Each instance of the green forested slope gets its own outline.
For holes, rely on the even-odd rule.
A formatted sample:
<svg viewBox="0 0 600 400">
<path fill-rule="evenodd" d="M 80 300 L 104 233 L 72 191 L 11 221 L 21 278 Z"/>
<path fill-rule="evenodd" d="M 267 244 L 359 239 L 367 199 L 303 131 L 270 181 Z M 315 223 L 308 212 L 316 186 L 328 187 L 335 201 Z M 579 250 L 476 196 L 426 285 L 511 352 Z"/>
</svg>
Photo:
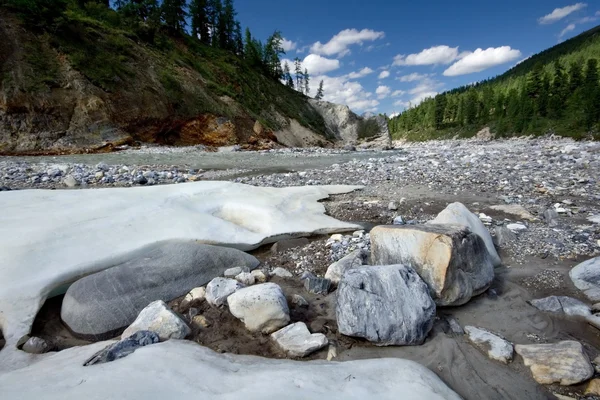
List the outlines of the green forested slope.
<svg viewBox="0 0 600 400">
<path fill-rule="evenodd" d="M 472 136 L 484 127 L 490 127 L 497 137 L 519 135 L 536 135 L 550 133 L 577 138 L 599 138 L 600 118 L 600 89 L 598 60 L 600 56 L 600 30 L 599 26 L 538 54 L 524 61 L 500 76 L 471 86 L 463 87 L 441 94 L 405 111 L 397 117 L 390 119 L 389 124 L 393 137 L 414 140 L 422 140 L 460 136 L 465 137 Z"/>
</svg>

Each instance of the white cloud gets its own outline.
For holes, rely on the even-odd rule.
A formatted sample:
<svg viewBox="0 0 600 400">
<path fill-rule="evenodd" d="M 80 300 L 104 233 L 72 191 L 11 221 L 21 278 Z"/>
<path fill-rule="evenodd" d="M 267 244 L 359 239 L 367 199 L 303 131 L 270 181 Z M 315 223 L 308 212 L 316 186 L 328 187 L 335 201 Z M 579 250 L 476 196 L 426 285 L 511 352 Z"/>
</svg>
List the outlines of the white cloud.
<svg viewBox="0 0 600 400">
<path fill-rule="evenodd" d="M 428 74 L 411 73 L 411 74 L 401 76 L 397 78 L 396 79 L 402 82 L 412 82 L 421 80 L 426 78 L 430 75 Z"/>
<path fill-rule="evenodd" d="M 400 115 L 400 113 L 398 112 L 394 112 L 390 114 L 389 116 L 390 120 L 392 118 L 394 118 Z"/>
<path fill-rule="evenodd" d="M 392 93 L 392 97 L 397 97 L 401 96 L 406 93 L 405 91 L 401 90 L 397 90 Z"/>
<path fill-rule="evenodd" d="M 417 106 L 424 100 L 431 97 L 435 97 L 439 92 L 439 91 L 444 85 L 440 82 L 435 80 L 428 77 L 425 77 L 419 84 L 408 91 L 411 96 L 411 99 L 400 99 L 393 103 L 394 106 L 407 108 L 411 106 Z M 397 92 L 401 95 L 406 93 L 401 91 L 397 91 L 391 96 L 394 96 Z"/>
<path fill-rule="evenodd" d="M 393 65 L 398 66 L 434 65 L 443 64 L 449 64 L 458 58 L 459 58 L 458 47 L 452 48 L 443 44 L 442 46 L 435 46 L 424 50 L 419 53 L 407 55 L 399 55 L 395 56 Z"/>
<path fill-rule="evenodd" d="M 391 89 L 387 86 L 382 85 L 378 86 L 376 90 L 376 94 L 378 95 L 378 99 L 384 99 L 391 93 Z"/>
<path fill-rule="evenodd" d="M 574 30 L 576 27 L 576 25 L 572 23 L 573 24 L 570 24 L 561 31 L 559 35 L 559 38 L 561 38 L 569 32 Z"/>
<path fill-rule="evenodd" d="M 320 81 L 323 80 L 324 84 L 324 100 L 339 104 L 344 104 L 348 106 L 355 112 L 360 113 L 369 110 L 375 110 L 379 104 L 378 100 L 374 99 L 372 93 L 366 91 L 362 85 L 358 82 L 349 80 L 347 75 L 336 77 L 331 77 L 324 74 L 319 76 L 315 76 L 310 80 L 311 93 L 316 93 Z"/>
<path fill-rule="evenodd" d="M 479 48 L 472 52 L 468 52 L 465 56 L 445 70 L 443 74 L 445 76 L 455 76 L 468 74 L 481 71 L 501 64 L 519 59 L 522 55 L 519 50 L 513 49 L 509 46 L 503 46 L 496 48 L 489 48 L 485 50 Z"/>
<path fill-rule="evenodd" d="M 310 54 L 305 57 L 302 63 L 303 67 L 307 69 L 310 75 L 317 75 L 332 71 L 340 68 L 340 60 L 330 59 L 314 54 Z"/>
<path fill-rule="evenodd" d="M 357 72 L 352 72 L 347 75 L 348 78 L 352 79 L 356 79 L 361 78 L 373 73 L 375 71 L 368 67 L 366 67 Z"/>
<path fill-rule="evenodd" d="M 386 70 L 385 70 L 381 72 L 378 77 L 380 79 L 384 79 L 389 77 L 390 76 L 390 72 Z"/>
<path fill-rule="evenodd" d="M 572 13 L 577 11 L 586 7 L 588 5 L 585 3 L 576 3 L 576 4 L 568 6 L 561 8 L 557 8 L 553 10 L 553 12 L 543 17 L 539 18 L 538 22 L 541 24 L 551 24 L 556 22 L 564 18 Z"/>
<path fill-rule="evenodd" d="M 333 36 L 330 41 L 324 44 L 318 41 L 311 46 L 311 52 L 322 55 L 331 56 L 335 55 L 342 57 L 350 53 L 349 46 L 356 44 L 361 44 L 367 41 L 374 41 L 385 36 L 384 32 L 379 32 L 368 29 L 364 29 L 360 31 L 353 29 L 346 29 Z"/>
<path fill-rule="evenodd" d="M 294 50 L 297 48 L 297 43 L 283 38 L 282 42 L 281 44 L 284 51 L 287 52 Z"/>
</svg>

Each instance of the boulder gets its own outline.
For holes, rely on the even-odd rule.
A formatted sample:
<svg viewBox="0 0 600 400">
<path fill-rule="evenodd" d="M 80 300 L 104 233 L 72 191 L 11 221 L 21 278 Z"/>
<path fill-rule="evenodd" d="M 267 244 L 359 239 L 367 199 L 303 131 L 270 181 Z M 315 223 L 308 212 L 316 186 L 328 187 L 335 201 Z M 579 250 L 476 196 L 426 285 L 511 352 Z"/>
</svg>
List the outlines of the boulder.
<svg viewBox="0 0 600 400">
<path fill-rule="evenodd" d="M 329 279 L 332 283 L 337 285 L 341 279 L 342 275 L 349 269 L 364 265 L 368 257 L 368 253 L 364 250 L 356 250 L 334 263 L 329 266 L 325 275 L 325 278 Z"/>
<path fill-rule="evenodd" d="M 460 396 L 453 391 L 433 372 L 416 362 L 397 358 L 351 361 L 335 363 L 282 360 L 232 354 L 218 354 L 209 349 L 189 341 L 168 341 L 151 345 L 109 365 L 97 367 L 86 367 L 82 365 L 91 355 L 106 345 L 102 343 L 72 348 L 45 357 L 29 367 L 0 374 L 0 384 L 3 399 L 35 399 L 54 400 L 77 399 L 180 399 L 192 397 L 202 399 L 287 399 L 291 400 L 310 399 L 342 399 L 346 400 L 393 399 L 459 400 Z"/>
<path fill-rule="evenodd" d="M 208 303 L 212 305 L 217 307 L 225 305 L 229 296 L 238 290 L 244 287 L 244 285 L 237 281 L 233 279 L 217 277 L 208 284 L 206 288 L 206 299 Z"/>
<path fill-rule="evenodd" d="M 563 314 L 569 316 L 589 317 L 591 313 L 590 307 L 584 303 L 576 299 L 565 296 L 550 296 L 545 298 L 532 300 L 529 303 L 536 308 L 542 311 Z"/>
<path fill-rule="evenodd" d="M 191 333 L 190 329 L 184 321 L 171 310 L 170 310 L 165 302 L 159 300 L 151 303 L 145 308 L 140 313 L 134 322 L 125 330 L 121 336 L 122 340 L 140 331 L 151 331 L 156 333 L 159 337 L 161 341 L 172 339 L 183 339 Z"/>
<path fill-rule="evenodd" d="M 338 287 L 336 313 L 339 332 L 345 335 L 364 338 L 379 346 L 392 345 L 417 345 L 423 343 L 433 325 L 436 309 L 435 303 L 431 298 L 428 287 L 412 268 L 401 265 L 392 265 L 388 266 L 364 266 L 348 270 L 343 276 Z"/>
<path fill-rule="evenodd" d="M 320 333 L 311 334 L 304 322 L 298 322 L 287 326 L 271 334 L 271 338 L 291 357 L 304 357 L 328 345 L 328 339 L 324 334 Z"/>
<path fill-rule="evenodd" d="M 398 263 L 411 266 L 427 284 L 437 305 L 444 306 L 452 306 L 466 304 L 472 297 L 484 292 L 489 286 L 494 278 L 494 269 L 485 245 L 480 236 L 473 233 L 465 226 L 428 224 L 411 226 L 377 226 L 371 232 L 371 263 L 377 265 L 388 265 Z"/>
<path fill-rule="evenodd" d="M 593 375 L 594 370 L 580 343 L 575 341 L 563 341 L 555 344 L 516 345 L 515 350 L 523 359 L 526 366 L 530 367 L 534 379 L 541 384 L 549 384 L 558 383 L 561 385 L 572 385 L 580 383 L 589 379 Z"/>
<path fill-rule="evenodd" d="M 271 333 L 288 324 L 290 320 L 289 314 L 289 310 L 285 296 L 279 285 L 272 283 L 266 283 L 241 289 L 227 298 L 230 312 L 244 323 L 247 329 L 254 332 L 259 331 L 266 334 Z"/>
<path fill-rule="evenodd" d="M 513 359 L 513 345 L 509 342 L 490 332 L 484 329 L 471 326 L 465 326 L 464 330 L 466 333 L 469 340 L 477 347 L 487 354 L 489 358 L 507 364 Z"/>
<path fill-rule="evenodd" d="M 524 224 L 518 223 L 507 224 L 506 228 L 515 233 L 517 233 L 525 231 L 528 229 Z"/>
<path fill-rule="evenodd" d="M 456 224 L 466 226 L 474 233 L 480 236 L 484 242 L 489 253 L 491 262 L 494 267 L 502 263 L 494 246 L 492 238 L 488 230 L 476 215 L 472 213 L 461 203 L 456 202 L 449 205 L 441 212 L 438 215 L 434 220 L 430 221 L 431 224 Z"/>
<path fill-rule="evenodd" d="M 597 257 L 581 263 L 572 269 L 569 273 L 569 275 L 574 285 L 580 290 L 582 290 L 588 299 L 593 302 L 600 302 L 600 257 Z"/>
<path fill-rule="evenodd" d="M 231 264 L 245 265 L 249 268 L 255 268 L 260 263 L 257 259 L 241 251 L 229 248 L 206 245 L 190 241 L 166 241 L 141 250 L 135 258 L 98 273 L 82 278 L 69 287 L 63 301 L 61 312 L 61 318 L 76 336 L 91 339 L 104 339 L 112 337 L 135 320 L 138 315 L 150 302 L 158 300 L 169 301 L 184 295 L 193 288 L 204 285 L 216 276 L 220 276 Z"/>
</svg>

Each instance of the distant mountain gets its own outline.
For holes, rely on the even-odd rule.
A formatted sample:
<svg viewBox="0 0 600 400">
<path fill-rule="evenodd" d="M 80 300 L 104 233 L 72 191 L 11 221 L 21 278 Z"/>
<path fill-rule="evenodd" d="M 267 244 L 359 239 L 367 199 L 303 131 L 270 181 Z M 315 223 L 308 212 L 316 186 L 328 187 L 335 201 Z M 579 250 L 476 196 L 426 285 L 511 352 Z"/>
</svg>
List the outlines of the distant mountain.
<svg viewBox="0 0 600 400">
<path fill-rule="evenodd" d="M 529 58 L 520 63 L 502 75 L 476 84 L 455 89 L 426 100 L 418 106 L 409 109 L 388 121 L 392 137 L 413 140 L 472 136 L 487 126 L 496 137 L 519 135 L 537 135 L 550 133 L 577 138 L 600 138 L 600 90 L 598 57 L 600 59 L 600 25 L 592 29 Z"/>
</svg>

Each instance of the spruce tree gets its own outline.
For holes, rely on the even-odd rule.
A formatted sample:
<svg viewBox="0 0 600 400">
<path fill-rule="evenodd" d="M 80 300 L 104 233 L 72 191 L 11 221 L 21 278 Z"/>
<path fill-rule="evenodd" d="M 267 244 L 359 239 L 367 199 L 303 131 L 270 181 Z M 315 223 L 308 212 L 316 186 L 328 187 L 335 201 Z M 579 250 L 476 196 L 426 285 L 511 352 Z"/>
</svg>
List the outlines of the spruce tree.
<svg viewBox="0 0 600 400">
<path fill-rule="evenodd" d="M 600 121 L 600 87 L 598 71 L 598 63 L 597 59 L 589 59 L 587 62 L 586 72 L 584 86 L 584 94 L 585 126 L 587 130 L 592 129 L 592 127 Z"/>
<path fill-rule="evenodd" d="M 446 95 L 440 94 L 435 97 L 434 120 L 434 127 L 438 130 L 442 128 L 444 120 L 444 115 L 447 102 Z"/>
<path fill-rule="evenodd" d="M 192 37 L 199 39 L 203 43 L 208 44 L 210 43 L 209 28 L 209 24 L 207 12 L 207 0 L 192 0 L 190 4 L 190 13 L 191 21 Z"/>
<path fill-rule="evenodd" d="M 560 119 L 563 114 L 568 91 L 568 83 L 564 68 L 560 62 L 556 61 L 554 64 L 554 76 L 550 91 L 550 98 L 548 104 L 548 114 L 551 119 Z"/>
<path fill-rule="evenodd" d="M 207 0 L 207 17 L 210 34 L 210 42 L 213 47 L 219 47 L 220 43 L 219 38 L 220 19 L 222 14 L 223 6 L 221 0 Z"/>
<path fill-rule="evenodd" d="M 583 76 L 583 65 L 581 60 L 576 60 L 571 63 L 569 69 L 569 93 L 572 94 L 579 88 L 582 87 L 584 79 Z"/>
<path fill-rule="evenodd" d="M 294 60 L 295 73 L 296 79 L 296 88 L 298 91 L 302 91 L 303 86 L 302 81 L 303 83 L 303 78 L 302 65 L 300 60 L 297 56 Z"/>
<path fill-rule="evenodd" d="M 289 65 L 287 61 L 286 61 L 284 65 L 283 74 L 283 79 L 286 85 L 287 86 L 293 89 L 294 88 L 294 84 Z"/>
<path fill-rule="evenodd" d="M 176 32 L 183 32 L 186 25 L 185 19 L 187 15 L 187 13 L 185 9 L 186 5 L 186 0 L 163 0 L 161 9 L 162 13 L 162 17 L 165 24 L 171 31 Z"/>
<path fill-rule="evenodd" d="M 310 88 L 309 83 L 310 82 L 308 70 L 305 68 L 303 75 L 304 87 L 304 94 L 308 96 L 310 92 Z"/>
<path fill-rule="evenodd" d="M 322 79 L 319 83 L 319 85 L 317 93 L 316 92 L 315 99 L 318 100 L 322 100 L 324 96 L 324 82 Z"/>
</svg>

